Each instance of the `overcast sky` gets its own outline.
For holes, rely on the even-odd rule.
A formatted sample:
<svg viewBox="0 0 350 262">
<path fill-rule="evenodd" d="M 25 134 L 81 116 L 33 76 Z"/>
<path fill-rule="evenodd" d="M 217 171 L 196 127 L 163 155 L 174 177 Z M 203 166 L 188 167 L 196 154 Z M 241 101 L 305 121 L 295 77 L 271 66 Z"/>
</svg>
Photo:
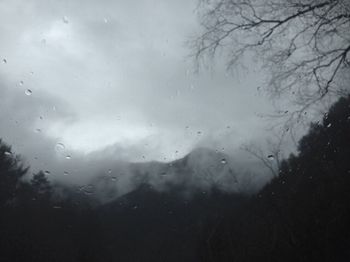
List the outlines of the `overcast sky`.
<svg viewBox="0 0 350 262">
<path fill-rule="evenodd" d="M 13 146 L 15 151 L 22 154 L 31 165 L 43 168 L 54 158 L 71 155 L 74 162 L 74 156 L 98 155 L 102 158 L 127 159 L 131 161 L 172 160 L 183 156 L 196 146 L 201 145 L 232 151 L 237 149 L 242 143 L 264 137 L 266 121 L 257 115 L 271 112 L 271 105 L 258 89 L 263 79 L 257 67 L 248 61 L 249 70 L 239 70 L 232 75 L 226 73 L 219 59 L 212 70 L 201 70 L 199 74 L 194 74 L 193 62 L 188 56 L 190 51 L 185 42 L 199 30 L 195 9 L 197 0 L 164 1 L 158 0 L 119 1 L 105 0 L 1 0 L 0 5 L 0 56 L 1 60 L 0 69 L 0 137 Z"/>
</svg>

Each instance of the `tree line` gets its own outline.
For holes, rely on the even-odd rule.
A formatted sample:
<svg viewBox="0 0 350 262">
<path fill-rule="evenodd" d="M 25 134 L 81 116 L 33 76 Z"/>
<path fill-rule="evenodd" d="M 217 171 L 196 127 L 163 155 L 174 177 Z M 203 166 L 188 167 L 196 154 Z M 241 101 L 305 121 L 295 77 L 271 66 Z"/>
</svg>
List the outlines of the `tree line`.
<svg viewBox="0 0 350 262">
<path fill-rule="evenodd" d="M 97 206 L 74 191 L 75 189 L 54 184 L 47 179 L 47 174 L 41 171 L 33 175 L 30 181 L 23 180 L 29 169 L 23 165 L 20 158 L 12 153 L 11 147 L 0 141 L 0 261 L 176 261 L 180 252 L 187 252 L 188 261 L 346 261 L 350 259 L 350 160 L 350 96 L 342 98 L 332 106 L 321 122 L 311 124 L 309 132 L 299 142 L 298 153 L 282 161 L 276 177 L 260 191 L 252 196 L 244 196 L 226 193 L 215 190 L 210 194 L 204 195 L 200 192 L 191 199 L 176 196 L 177 189 L 167 192 L 157 192 L 145 184 L 129 194 L 103 206 Z M 66 193 L 58 195 L 58 191 Z"/>
</svg>

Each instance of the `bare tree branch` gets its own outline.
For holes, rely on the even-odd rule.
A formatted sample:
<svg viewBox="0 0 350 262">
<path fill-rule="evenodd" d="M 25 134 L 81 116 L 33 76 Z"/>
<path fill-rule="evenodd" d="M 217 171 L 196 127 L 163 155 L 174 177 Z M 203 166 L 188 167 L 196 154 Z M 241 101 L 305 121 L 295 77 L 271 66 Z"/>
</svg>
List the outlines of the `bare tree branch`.
<svg viewBox="0 0 350 262">
<path fill-rule="evenodd" d="M 272 98 L 289 98 L 298 106 L 290 120 L 300 119 L 305 110 L 322 102 L 327 96 L 348 93 L 349 89 L 344 90 L 337 84 L 344 74 L 350 72 L 349 54 L 350 50 L 350 0 L 200 0 L 200 21 L 204 31 L 190 42 L 195 60 L 199 64 L 207 58 L 213 59 L 220 50 L 225 56 L 228 68 L 235 66 L 247 54 L 257 54 L 264 62 L 264 68 L 271 74 L 267 89 Z"/>
</svg>

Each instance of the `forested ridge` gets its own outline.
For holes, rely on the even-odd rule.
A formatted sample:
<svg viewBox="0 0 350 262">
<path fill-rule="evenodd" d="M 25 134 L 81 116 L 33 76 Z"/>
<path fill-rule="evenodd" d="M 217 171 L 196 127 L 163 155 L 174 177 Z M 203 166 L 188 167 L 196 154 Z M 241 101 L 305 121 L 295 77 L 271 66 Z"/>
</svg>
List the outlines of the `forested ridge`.
<svg viewBox="0 0 350 262">
<path fill-rule="evenodd" d="M 35 173 L 29 182 L 23 179 L 29 171 L 28 167 L 24 166 L 20 158 L 12 153 L 11 147 L 1 141 L 0 152 L 0 261 L 218 261 L 350 261 L 350 255 L 350 158 L 350 96 L 342 98 L 333 105 L 320 123 L 313 123 L 308 133 L 300 140 L 297 154 L 291 155 L 282 162 L 278 176 L 257 193 L 251 196 L 226 193 L 214 188 L 210 193 L 196 192 L 189 198 L 184 198 L 175 187 L 161 193 L 146 183 L 135 190 L 107 204 L 97 205 L 90 197 L 82 196 L 69 186 L 58 185 L 49 181 L 45 172 Z M 58 195 L 58 191 L 66 193 Z"/>
</svg>

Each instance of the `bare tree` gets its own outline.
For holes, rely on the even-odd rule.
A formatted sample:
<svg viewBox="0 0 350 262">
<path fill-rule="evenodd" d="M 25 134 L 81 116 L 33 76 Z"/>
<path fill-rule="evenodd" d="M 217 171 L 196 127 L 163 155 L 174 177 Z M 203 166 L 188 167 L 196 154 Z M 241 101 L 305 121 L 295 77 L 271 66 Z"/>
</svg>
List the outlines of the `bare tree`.
<svg viewBox="0 0 350 262">
<path fill-rule="evenodd" d="M 253 55 L 262 58 L 264 68 L 268 70 L 271 76 L 266 87 L 273 98 L 289 98 L 297 106 L 295 110 L 289 114 L 291 118 L 300 118 L 309 108 L 318 104 L 327 98 L 346 94 L 349 90 L 339 84 L 340 79 L 350 71 L 350 0 L 200 0 L 199 15 L 203 30 L 194 40 L 190 41 L 195 59 L 199 63 L 206 59 L 215 57 L 219 51 L 225 55 L 228 69 L 232 68 L 247 55 Z"/>
<path fill-rule="evenodd" d="M 262 147 L 253 144 L 243 145 L 241 148 L 253 156 L 261 162 L 271 173 L 274 177 L 278 177 L 280 166 L 281 168 L 281 163 L 283 159 L 282 145 L 284 140 L 284 134 L 283 134 L 279 136 L 275 135 L 277 139 L 273 140 L 267 140 L 265 150 L 262 149 Z"/>
</svg>

